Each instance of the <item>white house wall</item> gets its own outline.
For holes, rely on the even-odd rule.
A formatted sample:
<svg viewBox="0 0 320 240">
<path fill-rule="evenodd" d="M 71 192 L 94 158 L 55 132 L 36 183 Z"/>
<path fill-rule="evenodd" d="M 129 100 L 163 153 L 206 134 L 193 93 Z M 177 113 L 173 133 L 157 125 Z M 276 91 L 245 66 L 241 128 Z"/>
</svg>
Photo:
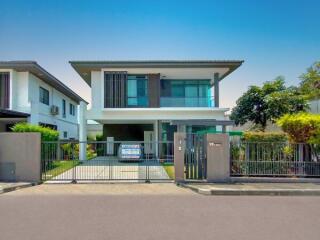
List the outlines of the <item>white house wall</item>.
<svg viewBox="0 0 320 240">
<path fill-rule="evenodd" d="M 101 110 L 103 106 L 102 103 L 101 99 L 103 98 L 102 95 L 103 97 L 101 86 L 102 85 L 103 73 L 99 71 L 92 71 L 91 74 L 91 92 L 92 90 L 91 99 L 91 109 L 97 109 Z"/>
<path fill-rule="evenodd" d="M 32 108 L 33 117 L 31 121 L 32 123 L 36 124 L 39 122 L 56 125 L 60 134 L 60 138 L 63 138 L 63 132 L 66 131 L 67 133 L 67 138 L 78 138 L 78 118 L 77 120 L 78 111 L 77 110 L 78 104 L 69 98 L 41 80 L 32 74 L 30 74 L 29 79 L 29 89 L 30 87 L 29 96 L 29 101 L 31 102 Z M 39 87 L 43 87 L 45 89 L 49 91 L 49 105 L 44 104 L 39 102 Z M 54 116 L 50 114 L 50 109 L 52 105 L 59 106 L 59 114 Z M 62 108 L 62 99 L 66 99 L 66 117 L 63 119 Z M 69 115 L 69 104 L 71 103 L 76 107 L 75 112 L 75 116 Z"/>
<path fill-rule="evenodd" d="M 15 84 L 13 87 L 14 95 L 13 99 L 15 100 L 13 108 L 20 112 L 23 112 L 30 113 L 31 105 L 28 98 L 29 90 L 29 86 L 28 82 L 29 74 L 28 72 L 15 72 L 14 70 L 14 74 L 15 78 L 13 78 Z"/>
<path fill-rule="evenodd" d="M 316 100 L 313 100 L 309 102 L 309 106 L 310 108 L 309 110 L 311 113 L 320 114 L 320 99 Z"/>
</svg>

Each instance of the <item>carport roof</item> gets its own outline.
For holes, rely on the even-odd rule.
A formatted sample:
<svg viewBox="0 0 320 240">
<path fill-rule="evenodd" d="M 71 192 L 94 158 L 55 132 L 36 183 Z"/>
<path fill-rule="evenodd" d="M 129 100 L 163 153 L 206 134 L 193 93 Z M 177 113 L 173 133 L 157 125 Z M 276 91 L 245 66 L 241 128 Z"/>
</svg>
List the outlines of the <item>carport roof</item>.
<svg viewBox="0 0 320 240">
<path fill-rule="evenodd" d="M 169 123 L 172 125 L 187 125 L 204 126 L 232 126 L 235 124 L 234 121 L 230 120 L 223 120 L 209 119 L 197 120 L 191 119 L 193 120 L 173 120 Z"/>
</svg>

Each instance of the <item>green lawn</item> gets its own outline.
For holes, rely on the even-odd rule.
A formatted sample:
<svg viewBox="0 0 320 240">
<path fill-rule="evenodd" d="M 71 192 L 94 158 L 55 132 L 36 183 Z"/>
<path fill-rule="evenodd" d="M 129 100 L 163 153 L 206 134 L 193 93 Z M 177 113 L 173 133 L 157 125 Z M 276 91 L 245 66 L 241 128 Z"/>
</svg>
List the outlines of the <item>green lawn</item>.
<svg viewBox="0 0 320 240">
<path fill-rule="evenodd" d="M 170 179 L 174 179 L 175 175 L 174 170 L 174 164 L 172 163 L 162 163 L 161 165 L 163 166 L 167 173 Z"/>
<path fill-rule="evenodd" d="M 49 163 L 46 167 L 46 171 L 44 172 L 43 173 L 44 176 L 42 177 L 46 180 L 48 180 L 76 166 L 80 164 L 79 160 L 62 160 L 58 161 L 54 161 Z"/>
</svg>

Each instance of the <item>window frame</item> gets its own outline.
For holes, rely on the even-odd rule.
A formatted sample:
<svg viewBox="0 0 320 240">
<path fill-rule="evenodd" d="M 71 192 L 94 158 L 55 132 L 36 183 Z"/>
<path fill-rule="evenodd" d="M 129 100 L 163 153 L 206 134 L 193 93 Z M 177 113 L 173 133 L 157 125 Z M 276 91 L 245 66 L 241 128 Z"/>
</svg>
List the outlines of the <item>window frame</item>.
<svg viewBox="0 0 320 240">
<path fill-rule="evenodd" d="M 62 117 L 65 118 L 66 118 L 66 100 L 64 99 L 62 99 Z"/>
<path fill-rule="evenodd" d="M 48 90 L 45 88 L 41 86 L 39 86 L 39 102 L 41 103 L 49 106 L 50 104 L 50 94 L 49 90 Z M 47 102 L 45 98 L 46 95 L 44 93 L 48 94 L 47 95 Z"/>
<path fill-rule="evenodd" d="M 148 90 L 149 79 L 147 74 L 128 74 L 127 77 L 127 107 L 130 108 L 147 108 L 149 105 L 149 101 Z M 129 81 L 135 81 L 135 91 L 134 95 L 129 94 Z M 130 104 L 130 100 L 135 100 L 135 103 L 137 104 Z M 141 86 L 141 81 L 145 82 L 144 83 L 144 87 L 142 89 Z M 139 104 L 139 100 L 143 100 L 144 103 L 143 104 Z M 143 91 L 144 92 L 144 96 L 138 94 L 142 92 Z"/>
<path fill-rule="evenodd" d="M 211 98 L 210 94 L 207 93 L 207 96 L 202 96 L 201 91 L 201 86 L 210 86 L 210 79 L 201 79 L 197 80 L 191 79 L 160 79 L 160 87 L 161 85 L 160 93 L 160 97 L 184 98 L 188 98 L 188 97 L 186 93 L 187 85 L 192 86 L 192 85 L 197 88 L 197 96 L 190 97 L 193 98 Z M 172 91 L 174 87 L 179 88 L 183 88 L 183 94 L 180 95 L 182 96 L 174 96 Z M 168 92 L 168 89 L 164 90 L 165 84 L 167 88 L 169 86 L 170 86 L 170 90 Z M 180 82 L 181 84 L 176 84 Z M 167 83 L 163 82 L 167 81 Z M 210 89 L 210 88 L 211 87 L 207 88 Z M 209 84 L 206 83 L 208 82 Z"/>
<path fill-rule="evenodd" d="M 70 115 L 75 116 L 75 105 L 71 103 L 69 103 L 69 113 Z"/>
</svg>

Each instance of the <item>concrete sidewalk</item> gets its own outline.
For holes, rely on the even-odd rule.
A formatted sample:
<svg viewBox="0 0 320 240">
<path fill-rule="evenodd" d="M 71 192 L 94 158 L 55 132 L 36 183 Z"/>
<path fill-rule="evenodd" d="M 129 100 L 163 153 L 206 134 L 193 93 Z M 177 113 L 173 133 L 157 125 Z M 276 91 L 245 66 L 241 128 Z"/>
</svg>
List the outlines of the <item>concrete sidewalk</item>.
<svg viewBox="0 0 320 240">
<path fill-rule="evenodd" d="M 34 186 L 35 184 L 28 182 L 0 182 L 0 194 L 13 191 L 19 189 Z"/>
<path fill-rule="evenodd" d="M 320 196 L 320 183 L 228 183 L 224 184 L 220 183 L 180 183 L 178 185 L 192 190 L 200 194 L 209 195 L 264 195 L 268 196 L 272 195 L 279 196 Z"/>
<path fill-rule="evenodd" d="M 30 195 L 35 196 L 58 196 L 60 195 L 71 196 L 75 195 L 80 196 L 147 196 L 168 196 L 177 195 L 181 196 L 192 195 L 198 195 L 189 189 L 177 187 L 175 183 L 154 183 L 150 184 L 146 183 L 119 183 L 114 184 L 110 183 L 100 183 L 78 184 L 46 184 L 46 183 L 30 188 L 23 189 L 5 195 L 24 196 Z"/>
</svg>

